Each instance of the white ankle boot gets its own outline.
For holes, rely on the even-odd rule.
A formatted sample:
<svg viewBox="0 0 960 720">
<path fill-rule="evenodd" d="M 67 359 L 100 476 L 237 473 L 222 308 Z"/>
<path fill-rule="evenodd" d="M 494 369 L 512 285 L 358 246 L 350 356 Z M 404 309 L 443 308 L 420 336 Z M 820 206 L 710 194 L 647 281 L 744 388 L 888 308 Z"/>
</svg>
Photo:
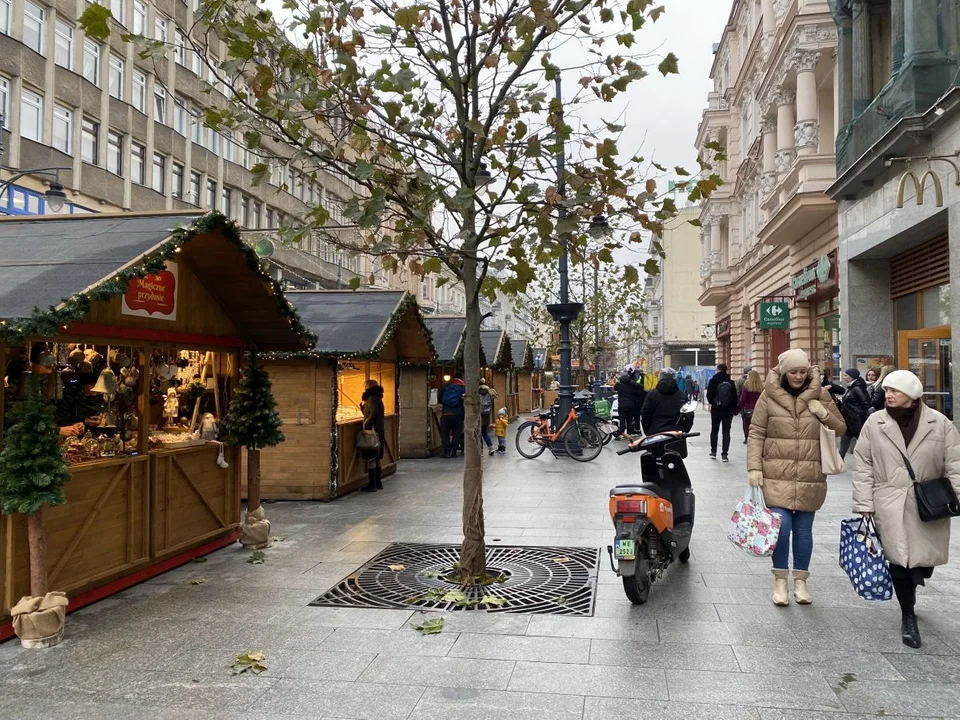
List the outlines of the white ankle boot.
<svg viewBox="0 0 960 720">
<path fill-rule="evenodd" d="M 809 571 L 793 570 L 794 592 L 794 597 L 797 604 L 804 605 L 812 604 L 812 600 L 807 583 L 809 576 Z"/>
<path fill-rule="evenodd" d="M 775 578 L 773 597 L 773 601 L 776 606 L 784 607 L 789 604 L 787 579 L 790 571 L 784 570 L 773 569 L 773 574 Z"/>
</svg>

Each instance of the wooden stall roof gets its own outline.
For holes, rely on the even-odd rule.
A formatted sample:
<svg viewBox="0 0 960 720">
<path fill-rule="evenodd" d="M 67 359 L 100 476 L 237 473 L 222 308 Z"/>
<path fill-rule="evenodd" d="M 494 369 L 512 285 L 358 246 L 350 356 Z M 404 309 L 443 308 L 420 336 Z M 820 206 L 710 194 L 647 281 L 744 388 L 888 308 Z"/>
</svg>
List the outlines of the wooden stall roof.
<svg viewBox="0 0 960 720">
<path fill-rule="evenodd" d="M 128 280 L 161 270 L 166 259 L 185 262 L 232 321 L 244 340 L 263 349 L 298 351 L 311 346 L 313 339 L 281 292 L 263 270 L 255 253 L 242 242 L 236 224 L 217 212 L 52 216 L 0 219 L 0 317 L 4 321 L 0 330 L 0 340 L 18 341 L 29 336 L 50 337 L 62 326 L 81 322 L 92 302 L 105 301 L 126 291 Z"/>
<path fill-rule="evenodd" d="M 430 316 L 425 318 L 425 323 L 432 333 L 433 341 L 437 354 L 439 363 L 443 364 L 455 362 L 462 355 L 466 320 L 465 316 Z"/>
<path fill-rule="evenodd" d="M 529 339 L 525 339 L 519 339 L 510 341 L 511 352 L 515 368 L 525 370 L 532 370 L 534 365 L 533 360 L 533 354 Z"/>
<path fill-rule="evenodd" d="M 504 329 L 481 330 L 481 348 L 487 365 L 496 369 L 506 370 L 513 366 L 513 361 L 510 341 Z"/>
<path fill-rule="evenodd" d="M 425 323 L 415 297 L 404 291 L 368 290 L 322 291 L 290 291 L 287 296 L 308 329 L 319 338 L 311 354 L 319 356 L 350 356 L 376 359 L 390 340 L 395 340 L 400 360 L 405 362 L 431 364 L 436 360 L 436 353 L 429 328 Z"/>
</svg>

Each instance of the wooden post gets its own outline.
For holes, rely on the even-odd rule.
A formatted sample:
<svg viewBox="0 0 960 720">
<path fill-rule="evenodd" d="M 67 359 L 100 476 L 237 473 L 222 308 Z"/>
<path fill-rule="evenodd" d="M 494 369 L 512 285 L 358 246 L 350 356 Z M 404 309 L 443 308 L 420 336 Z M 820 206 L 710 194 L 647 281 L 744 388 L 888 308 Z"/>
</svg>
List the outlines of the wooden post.
<svg viewBox="0 0 960 720">
<path fill-rule="evenodd" d="M 48 582 L 46 556 L 47 541 L 41 509 L 27 515 L 27 521 L 30 571 L 30 591 L 32 597 L 44 597 L 48 591 Z"/>
<path fill-rule="evenodd" d="M 247 448 L 247 511 L 248 515 L 260 507 L 260 449 Z"/>
</svg>

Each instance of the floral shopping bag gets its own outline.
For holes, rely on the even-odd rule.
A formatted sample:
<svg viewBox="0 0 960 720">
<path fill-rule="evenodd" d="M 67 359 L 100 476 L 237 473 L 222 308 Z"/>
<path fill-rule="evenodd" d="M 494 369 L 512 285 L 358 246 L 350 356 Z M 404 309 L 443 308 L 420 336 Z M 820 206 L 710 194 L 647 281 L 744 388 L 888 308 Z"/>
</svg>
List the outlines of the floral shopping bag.
<svg viewBox="0 0 960 720">
<path fill-rule="evenodd" d="M 863 599 L 870 601 L 881 601 L 890 600 L 893 595 L 893 587 L 888 564 L 884 554 L 878 533 L 872 519 L 856 518 L 843 520 L 841 526 L 839 565 L 846 572 L 857 594 Z"/>
<path fill-rule="evenodd" d="M 765 506 L 761 488 L 750 487 L 745 495 L 739 502 L 731 518 L 731 524 L 727 534 L 728 539 L 739 548 L 756 557 L 770 556 L 776 547 L 782 519 Z"/>
</svg>

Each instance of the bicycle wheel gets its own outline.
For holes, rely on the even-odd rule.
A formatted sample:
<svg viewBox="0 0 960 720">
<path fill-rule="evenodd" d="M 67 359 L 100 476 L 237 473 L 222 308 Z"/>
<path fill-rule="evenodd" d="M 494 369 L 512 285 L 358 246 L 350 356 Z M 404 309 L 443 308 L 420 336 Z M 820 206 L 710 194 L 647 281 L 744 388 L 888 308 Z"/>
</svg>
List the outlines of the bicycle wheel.
<svg viewBox="0 0 960 720">
<path fill-rule="evenodd" d="M 605 446 L 610 442 L 619 430 L 618 424 L 608 419 L 597 419 L 595 423 L 597 429 L 601 434 L 603 440 L 602 444 Z"/>
<path fill-rule="evenodd" d="M 544 443 L 546 439 L 541 439 L 540 424 L 534 421 L 528 421 L 523 423 L 518 427 L 516 435 L 516 446 L 520 455 L 528 459 L 533 459 L 538 457 L 545 451 L 546 447 Z"/>
<path fill-rule="evenodd" d="M 579 422 L 564 433 L 564 442 L 568 455 L 579 462 L 589 462 L 596 458 L 603 448 L 603 439 L 601 433 L 592 425 Z"/>
</svg>

